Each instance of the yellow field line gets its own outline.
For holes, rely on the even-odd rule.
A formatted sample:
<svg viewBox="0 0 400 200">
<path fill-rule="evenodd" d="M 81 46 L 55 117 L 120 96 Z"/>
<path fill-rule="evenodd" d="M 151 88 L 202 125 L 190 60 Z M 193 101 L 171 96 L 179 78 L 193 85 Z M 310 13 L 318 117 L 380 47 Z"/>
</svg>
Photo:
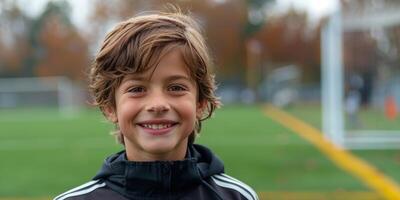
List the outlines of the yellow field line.
<svg viewBox="0 0 400 200">
<path fill-rule="evenodd" d="M 388 200 L 400 200 L 400 188 L 398 184 L 369 164 L 347 151 L 337 146 L 325 139 L 320 131 L 313 127 L 283 111 L 268 104 L 264 109 L 264 113 L 271 118 L 299 135 L 314 145 L 337 165 L 349 173 L 354 175 L 369 186 L 371 188 Z"/>
</svg>

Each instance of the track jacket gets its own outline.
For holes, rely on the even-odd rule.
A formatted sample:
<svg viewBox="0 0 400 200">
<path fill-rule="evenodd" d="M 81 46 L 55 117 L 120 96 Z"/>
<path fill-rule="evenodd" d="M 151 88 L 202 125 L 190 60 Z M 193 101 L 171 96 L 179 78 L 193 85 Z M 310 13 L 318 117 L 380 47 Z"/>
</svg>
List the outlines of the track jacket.
<svg viewBox="0 0 400 200">
<path fill-rule="evenodd" d="M 234 178 L 224 174 L 224 168 L 223 164 L 210 150 L 203 146 L 194 144 L 195 145 L 189 145 L 185 160 L 179 161 L 165 161 L 143 162 L 135 162 L 127 160 L 125 151 L 120 152 L 107 158 L 98 174 L 89 182 L 66 192 L 53 199 L 55 200 L 149 200 L 198 200 L 202 199 L 211 200 L 258 200 L 256 193 L 250 187 Z"/>
</svg>

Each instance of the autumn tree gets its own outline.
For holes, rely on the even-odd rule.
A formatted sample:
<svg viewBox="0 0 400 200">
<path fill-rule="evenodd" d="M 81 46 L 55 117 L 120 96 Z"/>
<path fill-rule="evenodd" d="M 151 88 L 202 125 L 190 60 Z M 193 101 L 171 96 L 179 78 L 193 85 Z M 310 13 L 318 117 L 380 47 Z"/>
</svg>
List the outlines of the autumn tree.
<svg viewBox="0 0 400 200">
<path fill-rule="evenodd" d="M 15 1 L 9 1 L 5 0 L 0 2 L 1 15 L 0 22 L 2 29 L 0 29 L 0 73 L 4 76 L 67 76 L 74 79 L 83 79 L 84 72 L 89 63 L 89 58 L 87 44 L 86 40 L 82 37 L 70 21 L 70 9 L 69 4 L 65 1 L 49 1 L 43 13 L 36 18 L 30 18 L 20 9 Z"/>
<path fill-rule="evenodd" d="M 313 26 L 308 22 L 308 15 L 304 12 L 300 12 L 292 9 L 281 15 L 277 15 L 269 18 L 268 22 L 262 28 L 259 32 L 256 33 L 255 38 L 260 41 L 263 47 L 262 59 L 264 62 L 264 67 L 266 67 L 268 71 L 286 64 L 296 64 L 302 71 L 303 77 L 303 81 L 310 82 L 315 82 L 319 80 L 320 74 L 320 23 Z"/>
<path fill-rule="evenodd" d="M 34 65 L 34 74 L 41 76 L 67 76 L 73 79 L 77 79 L 82 80 L 85 74 L 85 70 L 89 64 L 89 56 L 87 42 L 79 33 L 71 22 L 70 19 L 70 11 L 68 3 L 65 1 L 60 1 L 56 2 L 50 2 L 48 3 L 44 12 L 37 20 L 31 34 L 31 38 L 32 46 L 36 48 L 36 52 L 33 56 L 32 62 Z"/>
<path fill-rule="evenodd" d="M 274 1 L 272 0 L 247 0 L 249 1 L 237 0 L 224 1 L 218 0 L 196 1 L 168 0 L 149 0 L 145 1 L 141 0 L 124 0 L 110 1 L 96 0 L 94 3 L 94 8 L 90 16 L 91 25 L 89 37 L 97 41 L 90 41 L 97 45 L 104 35 L 107 30 L 115 23 L 133 16 L 141 12 L 151 10 L 165 10 L 166 5 L 170 4 L 179 6 L 184 13 L 188 13 L 194 17 L 202 26 L 204 34 L 213 56 L 216 66 L 216 70 L 220 79 L 227 79 L 231 77 L 237 77 L 242 80 L 246 62 L 246 40 L 262 27 L 265 17 L 263 13 L 266 3 Z"/>
<path fill-rule="evenodd" d="M 23 68 L 27 58 L 32 51 L 29 44 L 28 37 L 29 28 L 31 21 L 22 11 L 18 6 L 15 1 L 9 1 L 5 0 L 0 2 L 0 27 L 2 27 L 0 30 L 0 76 L 18 76 L 22 74 Z"/>
</svg>

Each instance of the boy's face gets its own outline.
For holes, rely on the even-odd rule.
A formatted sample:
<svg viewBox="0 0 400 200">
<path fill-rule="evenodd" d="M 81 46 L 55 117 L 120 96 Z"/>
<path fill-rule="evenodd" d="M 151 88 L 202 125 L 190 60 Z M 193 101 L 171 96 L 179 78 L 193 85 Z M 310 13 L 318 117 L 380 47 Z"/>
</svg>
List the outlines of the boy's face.
<svg viewBox="0 0 400 200">
<path fill-rule="evenodd" d="M 186 152 L 188 137 L 195 127 L 196 118 L 201 116 L 202 110 L 204 104 L 197 102 L 197 97 L 198 93 L 196 83 L 190 76 L 179 50 L 175 49 L 164 56 L 156 67 L 149 70 L 143 73 L 137 73 L 125 76 L 120 86 L 116 89 L 115 96 L 116 108 L 110 107 L 105 108 L 106 114 L 111 121 L 117 122 L 124 137 L 125 144 L 127 155 L 129 160 L 141 161 L 164 160 L 180 160 L 184 158 Z"/>
</svg>

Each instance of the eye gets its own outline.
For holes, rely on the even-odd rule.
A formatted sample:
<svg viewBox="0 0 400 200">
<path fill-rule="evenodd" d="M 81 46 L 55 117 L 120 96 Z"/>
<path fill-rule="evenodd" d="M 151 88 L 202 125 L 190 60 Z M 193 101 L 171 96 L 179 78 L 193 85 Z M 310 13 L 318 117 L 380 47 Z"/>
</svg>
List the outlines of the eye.
<svg viewBox="0 0 400 200">
<path fill-rule="evenodd" d="M 136 87 L 132 87 L 127 90 L 129 93 L 139 94 L 144 92 L 146 91 L 144 87 L 140 86 L 134 86 Z"/>
<path fill-rule="evenodd" d="M 168 91 L 177 92 L 187 91 L 187 88 L 185 86 L 177 84 L 173 84 L 175 85 L 172 85 L 168 87 Z"/>
</svg>

